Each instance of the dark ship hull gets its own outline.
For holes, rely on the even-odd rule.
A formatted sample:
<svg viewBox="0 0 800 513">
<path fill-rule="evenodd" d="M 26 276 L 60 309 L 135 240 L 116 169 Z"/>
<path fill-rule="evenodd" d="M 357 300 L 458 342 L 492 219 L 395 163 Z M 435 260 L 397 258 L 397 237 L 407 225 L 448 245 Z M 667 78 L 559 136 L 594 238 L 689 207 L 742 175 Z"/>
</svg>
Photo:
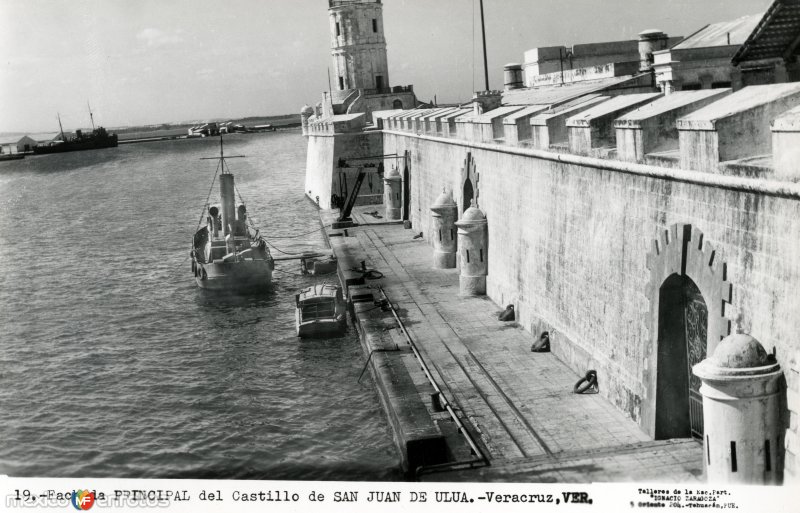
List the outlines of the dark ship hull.
<svg viewBox="0 0 800 513">
<path fill-rule="evenodd" d="M 84 140 L 76 139 L 71 140 L 61 143 L 34 147 L 32 151 L 36 154 L 43 154 L 58 153 L 74 151 L 81 151 L 117 147 L 118 145 L 118 138 L 116 133 L 102 138 L 98 137 L 85 138 Z"/>
<path fill-rule="evenodd" d="M 203 289 L 239 293 L 253 293 L 267 290 L 271 283 L 272 272 L 274 265 L 265 253 L 246 260 L 223 262 L 200 262 L 193 254 L 193 268 L 197 285 Z"/>
</svg>

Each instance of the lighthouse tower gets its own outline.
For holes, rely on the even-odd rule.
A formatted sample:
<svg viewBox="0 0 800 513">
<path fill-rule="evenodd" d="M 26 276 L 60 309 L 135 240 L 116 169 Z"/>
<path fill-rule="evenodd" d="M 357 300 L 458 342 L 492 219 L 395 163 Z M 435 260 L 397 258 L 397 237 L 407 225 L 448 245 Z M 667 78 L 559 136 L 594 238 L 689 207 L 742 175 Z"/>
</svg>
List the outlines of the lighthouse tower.
<svg viewBox="0 0 800 513">
<path fill-rule="evenodd" d="M 411 85 L 390 85 L 387 57 L 387 46 L 384 34 L 382 0 L 328 0 L 332 65 L 330 76 L 330 90 L 323 93 L 319 108 L 313 115 L 304 107 L 301 112 L 301 121 L 309 143 L 305 193 L 323 208 L 331 208 L 331 191 L 338 190 L 341 171 L 330 166 L 318 167 L 317 163 L 331 164 L 354 159 L 363 164 L 372 159 L 372 165 L 380 165 L 380 159 L 374 156 L 383 154 L 383 133 L 370 126 L 378 122 L 374 112 L 413 109 L 419 105 Z M 399 212 L 394 193 L 389 209 L 392 216 Z M 337 135 L 335 147 L 330 144 L 330 135 Z M 383 190 L 370 190 L 372 196 Z M 382 188 L 384 180 L 380 180 L 377 187 Z M 392 186 L 396 185 L 394 180 L 389 180 Z"/>
<path fill-rule="evenodd" d="M 353 89 L 389 89 L 389 80 L 386 45 L 383 24 L 383 6 L 380 0 L 329 0 L 329 12 L 332 54 L 334 75 L 333 79 L 334 99 L 346 97 Z"/>
</svg>

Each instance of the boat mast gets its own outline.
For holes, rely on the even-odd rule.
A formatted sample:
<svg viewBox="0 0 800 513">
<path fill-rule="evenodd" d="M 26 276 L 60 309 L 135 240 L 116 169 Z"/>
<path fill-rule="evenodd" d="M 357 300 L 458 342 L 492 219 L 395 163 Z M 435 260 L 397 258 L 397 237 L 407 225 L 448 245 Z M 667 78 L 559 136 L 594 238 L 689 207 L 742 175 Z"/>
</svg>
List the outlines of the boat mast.
<svg viewBox="0 0 800 513">
<path fill-rule="evenodd" d="M 66 142 L 66 138 L 63 131 L 63 127 L 60 118 L 60 113 L 57 113 L 57 117 L 59 124 L 61 134 L 63 143 L 64 142 Z"/>
<path fill-rule="evenodd" d="M 90 117 L 91 122 L 93 131 L 95 130 L 95 126 L 93 120 L 93 116 L 89 102 L 87 101 L 87 106 L 89 111 Z"/>
<path fill-rule="evenodd" d="M 223 175 L 226 171 L 225 170 L 224 153 L 223 142 L 223 137 L 221 133 L 220 134 L 220 161 Z"/>
<path fill-rule="evenodd" d="M 245 155 L 240 155 L 224 156 L 223 136 L 220 133 L 220 152 L 218 157 L 201 158 L 211 160 L 218 160 L 222 171 L 219 175 L 220 187 L 220 195 L 222 212 L 223 236 L 230 236 L 230 240 L 234 246 L 232 253 L 236 253 L 234 234 L 234 229 L 236 218 L 236 209 L 234 177 L 225 166 L 225 158 L 243 158 Z"/>
</svg>

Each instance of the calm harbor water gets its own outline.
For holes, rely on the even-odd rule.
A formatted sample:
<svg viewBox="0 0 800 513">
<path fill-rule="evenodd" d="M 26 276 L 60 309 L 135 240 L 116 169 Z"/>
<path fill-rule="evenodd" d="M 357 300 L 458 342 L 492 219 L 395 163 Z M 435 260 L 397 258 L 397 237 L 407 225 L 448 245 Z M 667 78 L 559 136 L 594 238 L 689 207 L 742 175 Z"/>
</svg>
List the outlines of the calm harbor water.
<svg viewBox="0 0 800 513">
<path fill-rule="evenodd" d="M 53 476 L 367 480 L 401 479 L 390 433 L 369 377 L 356 383 L 364 362 L 355 333 L 329 340 L 301 341 L 294 336 L 294 292 L 324 278 L 299 275 L 299 262 L 277 262 L 273 291 L 258 297 L 223 297 L 199 290 L 194 284 L 188 252 L 214 173 L 216 161 L 198 159 L 218 155 L 217 138 L 124 145 L 114 149 L 30 157 L 0 164 L 0 475 Z M 226 154 L 248 156 L 228 161 L 256 226 L 272 237 L 290 236 L 320 228 L 314 209 L 302 194 L 306 142 L 297 131 L 227 136 Z M 318 232 L 296 239 L 274 239 L 273 244 L 290 253 L 325 248 Z"/>
</svg>

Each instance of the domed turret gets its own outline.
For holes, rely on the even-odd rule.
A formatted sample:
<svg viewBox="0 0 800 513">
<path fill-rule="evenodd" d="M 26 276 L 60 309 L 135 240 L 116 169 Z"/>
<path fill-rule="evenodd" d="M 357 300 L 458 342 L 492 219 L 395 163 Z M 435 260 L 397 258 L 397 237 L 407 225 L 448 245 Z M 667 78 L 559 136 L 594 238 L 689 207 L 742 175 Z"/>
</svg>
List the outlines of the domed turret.
<svg viewBox="0 0 800 513">
<path fill-rule="evenodd" d="M 780 437 L 781 433 L 779 384 L 782 371 L 772 356 L 767 353 L 759 341 L 747 334 L 732 334 L 722 340 L 717 346 L 713 354 L 693 367 L 692 372 L 703 381 L 700 392 L 703 396 L 703 412 L 706 471 L 708 482 L 713 483 L 778 484 L 781 480 Z"/>
<path fill-rule="evenodd" d="M 401 218 L 402 201 L 402 179 L 399 172 L 394 165 L 384 176 L 384 195 L 385 215 L 388 220 L 397 220 Z"/>
<path fill-rule="evenodd" d="M 486 217 L 482 211 L 474 205 L 474 199 L 472 204 L 464 213 L 462 217 L 462 222 L 467 221 L 485 221 Z"/>
<path fill-rule="evenodd" d="M 465 295 L 477 296 L 486 294 L 486 277 L 488 273 L 488 233 L 486 216 L 472 201 L 472 205 L 464 212 L 461 219 L 454 224 L 458 227 L 458 244 L 461 268 L 460 279 L 460 294 Z"/>
<path fill-rule="evenodd" d="M 760 367 L 766 365 L 768 360 L 768 354 L 758 340 L 747 334 L 733 334 L 722 340 L 715 350 L 710 359 L 714 364 L 721 368 L 733 368 L 737 369 L 744 368 Z"/>
<path fill-rule="evenodd" d="M 431 207 L 432 215 L 432 237 L 434 248 L 434 269 L 447 269 L 456 267 L 456 259 L 457 241 L 455 223 L 457 217 L 458 207 L 453 198 L 452 193 L 443 188 L 442 192 L 436 199 Z"/>
</svg>

